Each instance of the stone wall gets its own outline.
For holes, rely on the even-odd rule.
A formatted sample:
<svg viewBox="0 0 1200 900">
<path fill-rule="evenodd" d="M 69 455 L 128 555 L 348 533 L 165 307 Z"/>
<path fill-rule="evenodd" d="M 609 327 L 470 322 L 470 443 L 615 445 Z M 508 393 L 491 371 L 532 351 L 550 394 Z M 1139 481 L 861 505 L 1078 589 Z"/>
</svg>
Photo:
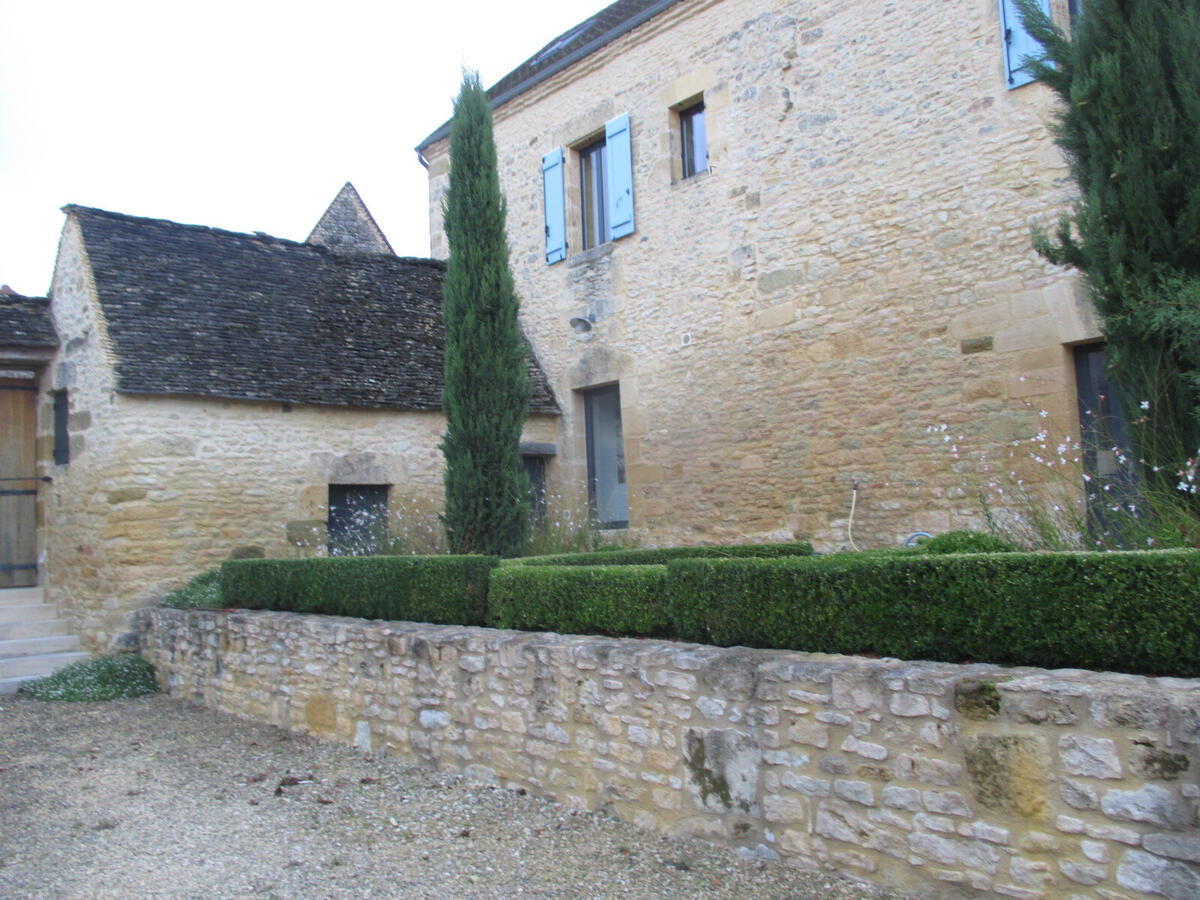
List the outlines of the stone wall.
<svg viewBox="0 0 1200 900">
<path fill-rule="evenodd" d="M 977 455 L 1038 432 L 1045 409 L 1056 430 L 1078 430 L 1070 345 L 1100 338 L 1081 285 L 1031 251 L 1030 223 L 1052 221 L 1073 199 L 1068 172 L 1046 129 L 1055 104 L 1042 85 L 1006 90 L 997 0 L 817 3 L 710 0 L 679 4 L 495 110 L 495 129 L 514 275 L 523 303 L 524 326 L 564 408 L 559 466 L 580 486 L 585 480 L 582 388 L 619 382 L 631 524 L 655 544 L 794 535 L 813 538 L 820 550 L 847 545 L 852 486 L 859 486 L 853 532 L 863 546 L 892 545 L 916 530 L 935 532 L 978 522 L 973 478 L 983 476 Z M 616 115 L 631 114 L 635 233 L 580 253 L 578 149 Z M 558 146 L 565 149 L 568 258 L 546 265 L 541 158 Z M 711 171 L 680 179 L 678 107 L 703 96 Z M 449 169 L 444 140 L 424 150 L 429 163 L 432 254 L 447 254 L 440 209 Z M 957 437 L 960 456 L 926 428 L 943 424 Z M 591 332 L 575 334 L 568 321 L 594 315 Z"/>
<path fill-rule="evenodd" d="M 1178 900 L 1200 897 L 1200 841 L 1197 837 L 1200 759 L 1200 681 L 1112 674 L 939 664 L 345 619 L 265 612 L 151 610 L 140 614 L 142 649 L 173 696 L 507 786 L 520 787 L 578 808 L 605 810 L 650 829 L 705 837 L 740 847 L 747 854 L 821 866 L 943 900 L 970 896 L 1120 900 L 1160 895 Z"/>
<path fill-rule="evenodd" d="M 103 649 L 129 628 L 129 613 L 230 557 L 307 555 L 324 553 L 329 484 L 388 485 L 392 530 L 416 549 L 433 549 L 441 536 L 435 514 L 441 509 L 443 460 L 439 447 L 445 418 L 438 412 L 405 412 L 124 394 L 116 392 L 112 356 L 76 225 L 68 216 L 55 274 L 53 311 L 62 344 L 44 387 L 69 392 L 70 458 L 68 465 L 53 465 L 53 418 L 51 394 L 44 393 L 39 411 L 38 465 L 54 480 L 45 493 L 39 538 L 46 597 L 70 617 L 88 649 Z M 530 418 L 525 431 L 528 440 L 553 441 L 557 424 L 545 416 Z"/>
</svg>

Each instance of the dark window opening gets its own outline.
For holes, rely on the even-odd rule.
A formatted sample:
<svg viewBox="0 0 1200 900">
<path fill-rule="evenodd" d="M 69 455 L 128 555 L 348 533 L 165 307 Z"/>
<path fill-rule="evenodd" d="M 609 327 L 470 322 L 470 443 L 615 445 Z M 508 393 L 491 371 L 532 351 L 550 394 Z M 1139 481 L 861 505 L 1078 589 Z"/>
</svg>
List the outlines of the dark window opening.
<svg viewBox="0 0 1200 900">
<path fill-rule="evenodd" d="M 530 522 L 531 528 L 539 528 L 545 523 L 546 499 L 545 459 L 541 456 L 534 456 L 526 455 L 522 457 L 524 470 L 529 481 L 530 501 Z"/>
<path fill-rule="evenodd" d="M 69 435 L 68 423 L 69 417 L 69 403 L 67 389 L 52 392 L 53 408 L 53 425 L 54 429 L 53 446 L 53 461 L 55 465 L 68 465 L 70 458 Z"/>
<path fill-rule="evenodd" d="M 1074 353 L 1077 397 L 1079 413 L 1089 528 L 1098 532 L 1110 531 L 1126 518 L 1124 514 L 1113 515 L 1112 505 L 1139 507 L 1139 474 L 1135 465 L 1124 411 L 1127 407 L 1119 387 L 1109 380 L 1106 369 L 1106 345 L 1102 343 L 1076 347 Z"/>
<path fill-rule="evenodd" d="M 388 485 L 329 485 L 328 504 L 328 551 L 331 556 L 355 556 L 380 554 L 386 550 L 388 539 Z"/>
</svg>

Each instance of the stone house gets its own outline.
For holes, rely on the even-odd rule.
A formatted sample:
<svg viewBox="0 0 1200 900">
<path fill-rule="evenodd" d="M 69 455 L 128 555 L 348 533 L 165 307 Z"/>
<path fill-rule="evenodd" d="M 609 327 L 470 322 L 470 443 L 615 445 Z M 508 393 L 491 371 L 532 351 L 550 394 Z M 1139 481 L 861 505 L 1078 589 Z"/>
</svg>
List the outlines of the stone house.
<svg viewBox="0 0 1200 900">
<path fill-rule="evenodd" d="M 1090 378 L 1103 351 L 1098 324 L 1078 278 L 1041 260 L 1031 248 L 1030 224 L 1053 221 L 1073 200 L 1068 171 L 1047 130 L 1053 96 L 1019 69 L 1032 47 L 1009 0 L 808 3 L 753 0 L 620 0 L 554 40 L 490 89 L 514 275 L 523 301 L 523 325 L 563 407 L 553 474 L 562 489 L 585 486 L 600 520 L 656 543 L 809 537 L 820 547 L 895 545 L 914 531 L 938 532 L 979 523 L 972 485 L 980 476 L 979 454 L 1034 435 L 1043 420 L 1078 431 L 1077 390 L 1104 393 Z M 432 256 L 448 254 L 440 207 L 450 168 L 445 124 L 416 148 L 428 171 Z M 1072 12 L 1066 0 L 1051 0 L 1055 19 L 1067 23 Z"/>
<path fill-rule="evenodd" d="M 346 185 L 304 243 L 68 206 L 49 301 L 27 301 L 53 321 L 52 331 L 43 327 L 27 383 L 39 386 L 29 405 L 27 474 L 45 478 L 31 511 L 35 535 L 23 528 L 23 563 L 39 565 L 46 599 L 71 619 L 89 648 L 103 648 L 128 629 L 128 614 L 193 575 L 231 557 L 329 552 L 382 540 L 381 523 L 412 542 L 407 524 L 429 520 L 441 502 L 442 368 L 441 261 L 396 257 L 352 186 Z M 554 452 L 558 406 L 535 360 L 530 360 L 534 393 L 527 425 L 530 469 Z M 2 444 L 17 442 L 5 429 Z"/>
</svg>

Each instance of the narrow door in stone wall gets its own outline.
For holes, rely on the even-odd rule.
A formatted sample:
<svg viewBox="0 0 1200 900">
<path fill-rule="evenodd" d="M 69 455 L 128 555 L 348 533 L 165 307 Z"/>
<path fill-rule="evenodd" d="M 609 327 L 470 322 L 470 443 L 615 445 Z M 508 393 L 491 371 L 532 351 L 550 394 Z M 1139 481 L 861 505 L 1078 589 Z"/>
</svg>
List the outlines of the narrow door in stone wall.
<svg viewBox="0 0 1200 900">
<path fill-rule="evenodd" d="M 32 585 L 37 583 L 36 550 L 36 495 L 38 483 L 36 479 L 35 434 L 37 383 L 35 377 L 10 377 L 0 374 L 0 588 Z"/>
</svg>

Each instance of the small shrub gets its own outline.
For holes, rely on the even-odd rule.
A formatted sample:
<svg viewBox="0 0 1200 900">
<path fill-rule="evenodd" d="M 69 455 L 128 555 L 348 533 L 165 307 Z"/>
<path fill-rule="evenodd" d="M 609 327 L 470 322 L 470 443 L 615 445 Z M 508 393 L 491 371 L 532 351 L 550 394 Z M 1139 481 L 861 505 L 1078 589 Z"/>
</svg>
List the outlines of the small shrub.
<svg viewBox="0 0 1200 900">
<path fill-rule="evenodd" d="M 1018 549 L 1012 544 L 997 536 L 989 533 L 964 530 L 944 532 L 931 539 L 922 540 L 917 546 L 921 552 L 932 554 L 971 553 L 993 553 L 1014 552 Z"/>
<path fill-rule="evenodd" d="M 563 633 L 600 633 L 618 636 L 661 634 L 667 627 L 666 567 L 661 565 L 632 566 L 511 566 L 498 568 L 492 572 L 488 599 L 490 623 L 496 627 L 555 631 Z"/>
<path fill-rule="evenodd" d="M 45 678 L 25 683 L 21 689 L 41 701 L 104 701 L 145 695 L 159 691 L 154 670 L 150 663 L 136 655 L 99 656 L 72 664 Z"/>
<path fill-rule="evenodd" d="M 184 586 L 168 594 L 163 601 L 163 606 L 175 608 L 222 608 L 222 599 L 219 569 L 214 569 L 196 576 Z"/>
</svg>

